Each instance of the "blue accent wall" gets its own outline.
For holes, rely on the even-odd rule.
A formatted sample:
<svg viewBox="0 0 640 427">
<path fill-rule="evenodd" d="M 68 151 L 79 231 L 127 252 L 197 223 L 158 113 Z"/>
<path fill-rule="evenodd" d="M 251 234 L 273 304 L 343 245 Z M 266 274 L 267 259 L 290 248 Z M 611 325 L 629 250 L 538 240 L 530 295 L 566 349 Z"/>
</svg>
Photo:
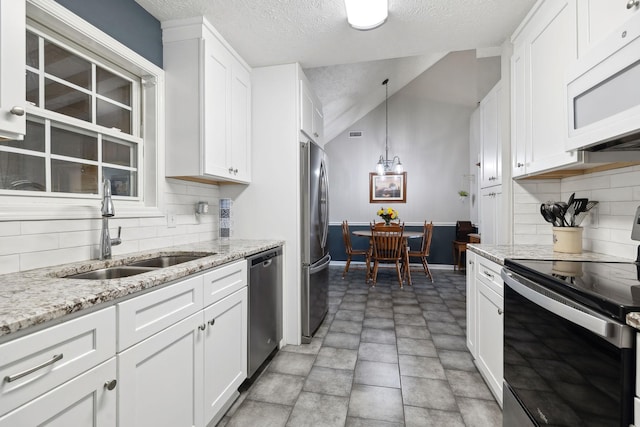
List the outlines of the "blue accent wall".
<svg viewBox="0 0 640 427">
<path fill-rule="evenodd" d="M 434 226 L 432 241 L 430 251 L 430 255 L 427 259 L 428 263 L 433 264 L 438 264 L 453 265 L 453 256 L 452 243 L 455 238 L 455 226 Z M 346 261 L 346 257 L 345 248 L 342 235 L 342 229 L 340 225 L 330 225 L 329 234 L 329 247 L 332 260 L 341 261 Z M 352 235 L 351 240 L 353 249 L 368 249 L 369 243 L 367 238 Z M 412 250 L 418 250 L 420 245 L 420 239 L 409 239 L 409 244 Z M 411 231 L 422 231 L 422 226 L 406 226 L 404 230 Z M 369 229 L 369 225 L 355 226 L 350 226 L 351 231 Z M 365 261 L 363 256 L 354 256 L 351 261 Z"/>
<path fill-rule="evenodd" d="M 125 45 L 159 67 L 163 66 L 162 32 L 160 22 L 133 0 L 57 0 L 55 1 L 104 32 Z"/>
</svg>

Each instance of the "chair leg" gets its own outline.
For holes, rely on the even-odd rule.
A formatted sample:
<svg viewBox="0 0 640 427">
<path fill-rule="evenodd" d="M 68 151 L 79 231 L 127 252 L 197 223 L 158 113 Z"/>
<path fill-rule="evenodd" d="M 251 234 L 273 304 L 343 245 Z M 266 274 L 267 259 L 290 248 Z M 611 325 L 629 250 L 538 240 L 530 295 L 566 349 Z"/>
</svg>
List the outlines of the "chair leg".
<svg viewBox="0 0 640 427">
<path fill-rule="evenodd" d="M 425 273 L 430 279 L 433 284 L 434 280 L 427 263 L 426 257 L 424 257 L 420 260 L 422 260 L 423 267 L 425 271 Z"/>
<path fill-rule="evenodd" d="M 405 269 L 400 265 L 400 261 L 396 261 L 395 263 L 398 281 L 401 289 L 402 287 L 403 289 L 403 279 L 401 271 L 401 270 Z"/>
<path fill-rule="evenodd" d="M 349 269 L 350 264 L 351 260 L 351 255 L 348 255 L 347 258 L 344 271 L 343 272 L 342 278 L 344 279 L 345 276 Z"/>
<path fill-rule="evenodd" d="M 376 260 L 374 261 L 373 272 L 371 273 L 372 279 L 372 287 L 375 287 L 377 278 L 378 266 L 378 261 Z"/>
</svg>

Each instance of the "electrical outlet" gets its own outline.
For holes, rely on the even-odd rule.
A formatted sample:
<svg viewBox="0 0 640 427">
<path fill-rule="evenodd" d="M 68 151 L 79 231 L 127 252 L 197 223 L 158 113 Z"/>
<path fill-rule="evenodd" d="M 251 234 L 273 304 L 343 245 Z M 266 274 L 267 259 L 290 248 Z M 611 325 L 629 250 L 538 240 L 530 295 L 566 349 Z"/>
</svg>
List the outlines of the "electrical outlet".
<svg viewBox="0 0 640 427">
<path fill-rule="evenodd" d="M 599 205 L 597 205 L 590 210 L 589 211 L 589 226 L 592 228 L 599 228 Z"/>
<path fill-rule="evenodd" d="M 168 228 L 173 228 L 177 227 L 177 221 L 176 214 L 172 212 L 168 212 L 170 213 L 167 213 L 167 224 Z"/>
<path fill-rule="evenodd" d="M 634 216 L 634 220 L 632 228 L 631 239 L 633 240 L 640 241 L 640 207 L 639 205 Z"/>
</svg>

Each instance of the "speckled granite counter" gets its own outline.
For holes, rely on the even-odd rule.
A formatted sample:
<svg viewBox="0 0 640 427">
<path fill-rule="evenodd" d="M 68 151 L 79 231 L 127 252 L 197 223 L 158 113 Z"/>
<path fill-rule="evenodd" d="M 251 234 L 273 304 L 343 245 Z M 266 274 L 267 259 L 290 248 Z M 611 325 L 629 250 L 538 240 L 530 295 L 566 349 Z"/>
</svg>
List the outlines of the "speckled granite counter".
<svg viewBox="0 0 640 427">
<path fill-rule="evenodd" d="M 467 244 L 468 250 L 472 251 L 501 265 L 504 265 L 504 259 L 509 258 L 523 259 L 556 260 L 596 261 L 611 262 L 632 262 L 635 260 L 617 257 L 599 253 L 589 252 L 584 252 L 580 254 L 570 254 L 554 252 L 552 245 L 498 245 L 476 244 Z"/>
<path fill-rule="evenodd" d="M 213 267 L 249 256 L 256 253 L 282 245 L 285 242 L 272 240 L 251 240 L 229 239 L 182 245 L 118 256 L 106 261 L 90 260 L 10 274 L 0 275 L 0 342 L 12 338 L 6 336 L 34 326 L 58 320 L 73 313 L 115 303 L 140 291 L 164 284 Z M 202 253 L 209 255 L 196 260 L 124 278 L 108 280 L 88 280 L 64 278 L 65 276 L 112 266 L 116 266 L 161 255 L 169 255 L 176 252 Z"/>
</svg>

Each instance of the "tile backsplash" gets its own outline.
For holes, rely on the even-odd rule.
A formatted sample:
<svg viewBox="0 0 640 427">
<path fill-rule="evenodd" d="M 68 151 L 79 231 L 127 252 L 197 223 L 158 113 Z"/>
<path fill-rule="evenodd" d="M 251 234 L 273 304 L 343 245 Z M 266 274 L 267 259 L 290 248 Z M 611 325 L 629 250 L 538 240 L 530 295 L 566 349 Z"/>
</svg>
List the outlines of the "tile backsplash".
<svg viewBox="0 0 640 427">
<path fill-rule="evenodd" d="M 149 218 L 118 218 L 116 201 L 116 216 L 109 221 L 112 238 L 116 235 L 118 226 L 122 227 L 122 244 L 113 248 L 113 254 L 117 255 L 175 245 L 218 239 L 218 208 L 219 188 L 215 185 L 209 185 L 171 179 L 166 179 L 164 186 L 164 216 Z M 84 220 L 8 221 L 0 222 L 0 274 L 8 273 L 72 262 L 97 258 L 101 224 L 101 220 L 97 218 Z M 205 201 L 209 203 L 209 213 L 205 215 L 195 215 L 195 207 L 198 201 Z M 176 227 L 168 227 L 167 212 L 175 215 Z"/>
<path fill-rule="evenodd" d="M 554 180 L 523 180 L 515 181 L 513 187 L 514 209 L 514 244 L 536 243 L 543 244 L 551 244 L 552 235 L 551 224 L 544 221 L 539 211 L 540 204 L 549 200 L 567 200 L 574 191 L 577 197 L 585 197 L 599 202 L 583 222 L 583 249 L 631 259 L 635 259 L 637 248 L 640 243 L 630 239 L 634 214 L 640 202 L 640 165 L 625 168 Z"/>
</svg>

